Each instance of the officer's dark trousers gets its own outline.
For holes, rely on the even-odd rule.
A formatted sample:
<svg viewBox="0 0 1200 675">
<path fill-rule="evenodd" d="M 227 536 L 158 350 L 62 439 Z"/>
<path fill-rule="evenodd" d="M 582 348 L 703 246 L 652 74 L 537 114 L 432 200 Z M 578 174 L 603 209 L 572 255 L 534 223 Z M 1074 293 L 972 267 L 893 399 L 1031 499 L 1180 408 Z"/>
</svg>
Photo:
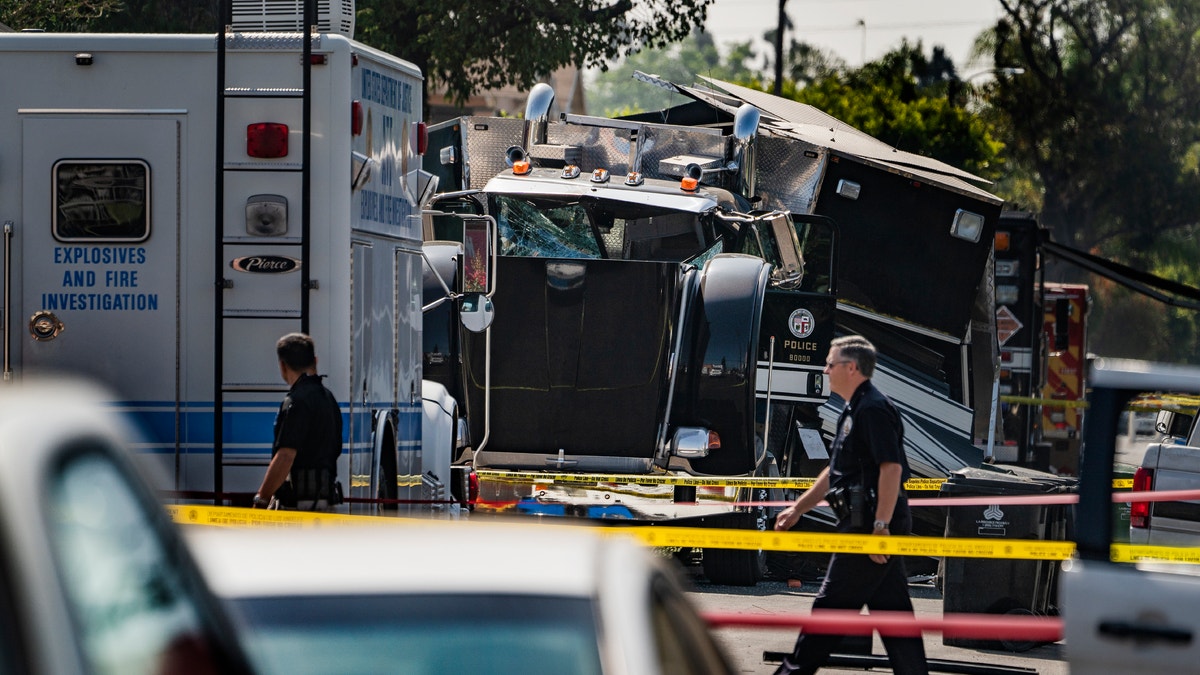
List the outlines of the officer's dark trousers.
<svg viewBox="0 0 1200 675">
<path fill-rule="evenodd" d="M 887 563 L 882 565 L 872 562 L 867 554 L 834 554 L 819 592 L 813 603 L 813 609 L 846 609 L 859 610 L 864 606 L 873 611 L 913 611 L 907 587 L 907 577 L 902 557 L 891 556 Z M 796 642 L 793 653 L 785 658 L 775 675 L 787 675 L 795 673 L 814 674 L 841 641 L 842 636 L 801 632 Z M 911 674 L 924 674 L 928 672 L 923 643 L 919 635 L 915 637 L 882 637 L 894 673 Z"/>
</svg>

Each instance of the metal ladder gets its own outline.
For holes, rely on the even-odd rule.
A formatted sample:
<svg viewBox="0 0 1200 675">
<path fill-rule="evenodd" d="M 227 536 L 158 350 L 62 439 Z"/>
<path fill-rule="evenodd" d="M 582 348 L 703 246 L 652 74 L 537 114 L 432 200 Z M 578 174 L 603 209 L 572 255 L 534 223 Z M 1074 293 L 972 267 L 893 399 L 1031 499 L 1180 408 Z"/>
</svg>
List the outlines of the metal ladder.
<svg viewBox="0 0 1200 675">
<path fill-rule="evenodd" d="M 310 276 L 311 174 L 310 170 L 312 113 L 311 87 L 314 28 L 317 22 L 316 0 L 304 0 L 304 11 L 301 59 L 302 85 L 299 89 L 275 87 L 228 87 L 228 49 L 253 49 L 255 38 L 253 33 L 238 33 L 233 30 L 232 0 L 225 0 L 221 5 L 217 47 L 216 151 L 215 156 L 214 288 L 213 457 L 214 473 L 213 480 L 214 504 L 228 503 L 225 492 L 225 470 L 227 466 L 267 466 L 269 459 L 226 458 L 225 417 L 237 403 L 263 403 L 264 394 L 274 394 L 278 403 L 289 388 L 284 384 L 240 383 L 230 381 L 226 375 L 228 360 L 226 336 L 228 326 L 243 322 L 260 322 L 264 330 L 284 319 L 294 323 L 292 330 L 309 333 L 310 293 L 316 285 Z M 285 98 L 302 100 L 302 147 L 300 166 L 255 167 L 229 160 L 225 152 L 227 101 L 240 98 Z M 256 171 L 293 172 L 299 175 L 301 183 L 301 230 L 299 238 L 291 237 L 251 240 L 245 237 L 230 237 L 226 232 L 226 179 L 232 175 Z M 261 249 L 265 243 L 273 247 L 294 247 L 299 249 L 300 275 L 296 292 L 299 296 L 299 309 L 264 313 L 233 310 L 228 307 L 227 295 L 234 286 L 227 264 L 229 255 Z M 273 353 L 266 353 L 261 358 L 272 359 Z M 257 275 L 243 275 L 238 279 L 253 277 Z"/>
</svg>

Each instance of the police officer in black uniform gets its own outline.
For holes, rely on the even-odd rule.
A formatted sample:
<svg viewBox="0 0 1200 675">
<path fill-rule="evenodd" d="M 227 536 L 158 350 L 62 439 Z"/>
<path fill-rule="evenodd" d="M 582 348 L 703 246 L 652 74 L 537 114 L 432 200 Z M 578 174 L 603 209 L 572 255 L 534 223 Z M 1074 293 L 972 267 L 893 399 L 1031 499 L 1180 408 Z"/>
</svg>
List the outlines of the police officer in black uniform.
<svg viewBox="0 0 1200 675">
<path fill-rule="evenodd" d="M 341 502 L 341 491 L 336 476 L 336 462 L 342 451 L 342 417 L 338 403 L 317 374 L 317 361 L 312 337 L 301 333 L 290 333 L 277 340 L 276 349 L 282 378 L 290 387 L 275 420 L 272 458 L 259 490 L 253 499 L 253 508 L 281 508 L 311 510 L 324 510 Z"/>
<path fill-rule="evenodd" d="M 903 486 L 910 473 L 902 445 L 903 425 L 896 407 L 870 381 L 877 360 L 874 346 L 862 336 L 847 336 L 833 339 L 825 367 L 832 391 L 846 401 L 832 446 L 830 463 L 811 487 L 777 517 L 775 530 L 787 530 L 796 524 L 802 515 L 826 498 L 838 517 L 838 531 L 882 535 L 911 533 L 911 518 Z M 813 610 L 828 609 L 886 611 L 913 612 L 902 558 L 878 554 L 833 554 L 824 580 L 813 604 Z M 783 660 L 775 675 L 816 672 L 840 641 L 842 636 L 801 632 L 792 653 Z M 894 673 L 925 674 L 928 670 L 921 633 L 911 637 L 882 637 Z"/>
</svg>

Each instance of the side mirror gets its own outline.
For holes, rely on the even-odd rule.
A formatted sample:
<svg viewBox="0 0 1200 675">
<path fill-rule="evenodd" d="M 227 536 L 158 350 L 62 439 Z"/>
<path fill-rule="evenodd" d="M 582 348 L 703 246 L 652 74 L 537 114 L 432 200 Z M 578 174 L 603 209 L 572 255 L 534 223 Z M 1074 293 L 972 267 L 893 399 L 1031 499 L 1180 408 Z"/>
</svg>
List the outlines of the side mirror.
<svg viewBox="0 0 1200 675">
<path fill-rule="evenodd" d="M 460 318 L 462 325 L 469 331 L 476 333 L 481 333 L 489 328 L 494 317 L 494 310 L 491 300 L 481 293 L 474 293 L 463 297 Z"/>
<path fill-rule="evenodd" d="M 1194 416 L 1165 410 L 1161 410 L 1157 415 L 1155 423 L 1155 429 L 1157 433 L 1176 438 L 1187 438 Z"/>
<path fill-rule="evenodd" d="M 463 222 L 463 293 L 491 293 L 492 236 L 489 220 L 481 218 L 466 218 Z"/>
</svg>

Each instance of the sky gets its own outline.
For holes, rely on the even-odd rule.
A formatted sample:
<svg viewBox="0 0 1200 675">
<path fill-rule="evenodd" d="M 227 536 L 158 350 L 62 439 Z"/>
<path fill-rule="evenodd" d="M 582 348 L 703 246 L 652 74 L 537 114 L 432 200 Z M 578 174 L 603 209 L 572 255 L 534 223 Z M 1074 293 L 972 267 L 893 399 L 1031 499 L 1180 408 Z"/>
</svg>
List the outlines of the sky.
<svg viewBox="0 0 1200 675">
<path fill-rule="evenodd" d="M 968 60 L 973 42 L 980 32 L 994 25 L 1001 13 L 998 0 L 786 0 L 785 7 L 795 29 L 795 39 L 832 51 L 853 67 L 876 59 L 899 45 L 902 38 L 922 41 L 927 55 L 936 44 L 945 47 L 960 73 L 968 75 L 991 66 L 990 61 L 972 62 Z M 717 0 L 709 7 L 706 28 L 719 46 L 754 39 L 760 54 L 774 48 L 762 40 L 762 34 L 778 24 L 778 0 Z"/>
</svg>

